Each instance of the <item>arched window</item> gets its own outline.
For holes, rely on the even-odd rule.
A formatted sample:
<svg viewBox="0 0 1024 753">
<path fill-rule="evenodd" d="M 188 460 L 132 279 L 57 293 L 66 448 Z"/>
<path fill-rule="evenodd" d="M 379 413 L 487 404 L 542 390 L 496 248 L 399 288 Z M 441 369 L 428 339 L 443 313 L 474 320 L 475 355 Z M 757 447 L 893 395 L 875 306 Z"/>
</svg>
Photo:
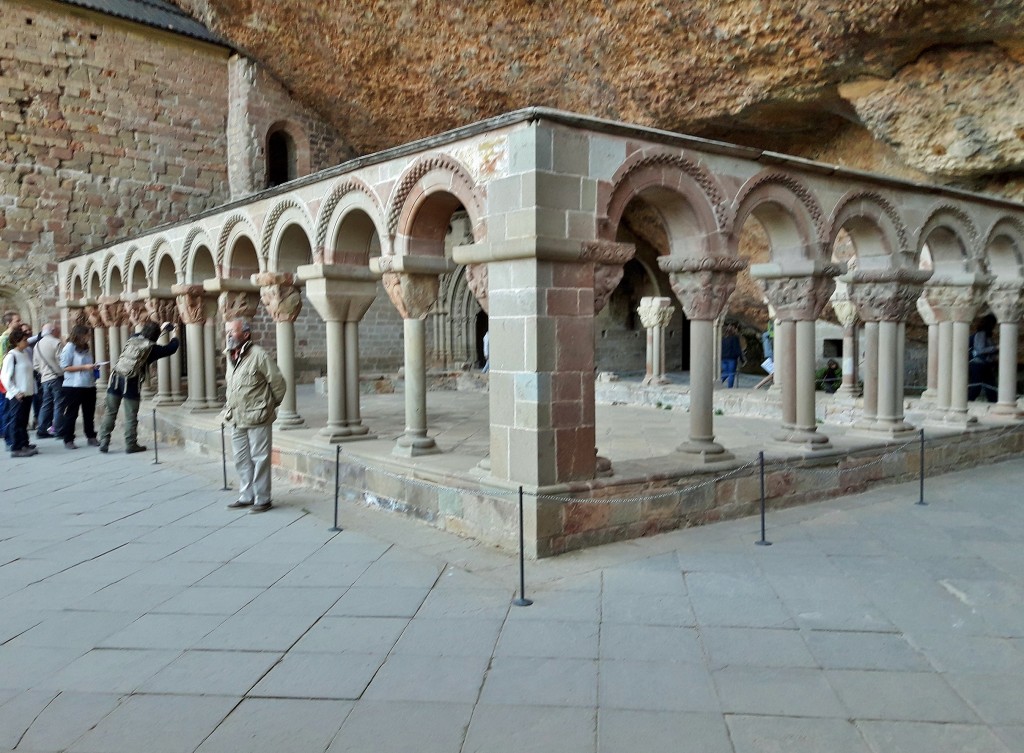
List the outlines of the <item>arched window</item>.
<svg viewBox="0 0 1024 753">
<path fill-rule="evenodd" d="M 297 171 L 295 142 L 291 135 L 283 129 L 279 129 L 269 132 L 267 139 L 267 188 L 285 183 L 298 177 Z"/>
</svg>

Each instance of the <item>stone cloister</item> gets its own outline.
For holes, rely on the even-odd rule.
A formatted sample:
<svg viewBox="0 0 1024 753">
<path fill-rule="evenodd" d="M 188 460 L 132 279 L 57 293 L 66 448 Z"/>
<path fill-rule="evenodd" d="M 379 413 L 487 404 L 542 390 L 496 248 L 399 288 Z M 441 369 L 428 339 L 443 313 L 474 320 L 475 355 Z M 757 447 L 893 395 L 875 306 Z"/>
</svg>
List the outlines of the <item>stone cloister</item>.
<svg viewBox="0 0 1024 753">
<path fill-rule="evenodd" d="M 261 306 L 274 322 L 277 358 L 290 387 L 277 422 L 281 429 L 305 425 L 295 400 L 294 325 L 305 295 L 326 329 L 327 421 L 318 434 L 327 443 L 374 437 L 373 416 L 363 417 L 360 402 L 360 321 L 382 288 L 403 319 L 405 427 L 392 454 L 411 459 L 444 451 L 431 436 L 426 352 L 428 318 L 441 297 L 460 307 L 463 323 L 472 315 L 458 293 L 441 285 L 456 272 L 487 314 L 490 345 L 488 463 L 465 470 L 497 486 L 547 490 L 594 488 L 608 467 L 600 461 L 595 429 L 595 317 L 617 286 L 635 247 L 622 239 L 621 218 L 632 202 L 644 202 L 662 221 L 669 251 L 656 259 L 689 323 L 689 428 L 674 454 L 681 474 L 731 462 L 731 451 L 716 440 L 714 403 L 719 324 L 746 262 L 739 240 L 747 223 L 759 223 L 770 244 L 770 260 L 749 266 L 776 315 L 775 363 L 782 417 L 770 440 L 806 457 L 827 453 L 831 441 L 815 417 L 815 322 L 832 299 L 852 342 L 861 325 L 865 354 L 857 431 L 884 444 L 914 431 L 904 418 L 904 360 L 907 322 L 919 315 L 928 328 L 928 421 L 949 429 L 967 429 L 968 336 L 974 319 L 988 309 L 999 319 L 999 401 L 993 412 L 1016 418 L 1017 347 L 1024 292 L 1024 206 L 992 197 L 894 179 L 722 143 L 536 108 L 520 111 L 353 161 L 60 263 L 60 297 L 69 320 L 86 319 L 95 329 L 96 350 L 112 359 L 133 327 L 148 318 L 177 321 L 186 329 L 187 388 L 183 393 L 181 359 L 160 361 L 153 401 L 195 410 L 218 408 L 219 340 L 224 319 L 255 315 Z M 656 378 L 669 302 L 655 300 L 639 312 Z M 446 251 L 445 238 L 455 213 L 466 213 L 470 238 Z M 856 253 L 848 262 L 833 258 L 838 234 L 846 233 Z M 859 387 L 847 370 L 844 392 L 852 395 Z"/>
</svg>

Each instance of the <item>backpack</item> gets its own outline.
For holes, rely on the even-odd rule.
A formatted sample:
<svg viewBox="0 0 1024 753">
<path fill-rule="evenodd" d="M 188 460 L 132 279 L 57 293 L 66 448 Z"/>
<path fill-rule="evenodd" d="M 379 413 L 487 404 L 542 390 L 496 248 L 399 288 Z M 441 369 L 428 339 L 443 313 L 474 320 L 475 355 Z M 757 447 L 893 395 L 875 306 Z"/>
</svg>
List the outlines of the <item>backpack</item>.
<svg viewBox="0 0 1024 753">
<path fill-rule="evenodd" d="M 113 369 L 113 373 L 121 377 L 130 378 L 140 377 L 147 364 L 147 360 L 153 347 L 154 343 L 142 336 L 133 336 L 128 339 Z"/>
</svg>

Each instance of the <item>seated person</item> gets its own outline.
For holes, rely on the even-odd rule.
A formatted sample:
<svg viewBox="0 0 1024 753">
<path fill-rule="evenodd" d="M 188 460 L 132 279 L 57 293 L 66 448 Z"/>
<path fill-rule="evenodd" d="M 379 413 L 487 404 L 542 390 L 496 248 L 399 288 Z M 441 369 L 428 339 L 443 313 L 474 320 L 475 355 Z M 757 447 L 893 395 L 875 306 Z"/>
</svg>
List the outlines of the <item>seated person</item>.
<svg viewBox="0 0 1024 753">
<path fill-rule="evenodd" d="M 816 388 L 823 390 L 827 393 L 835 393 L 841 385 L 842 381 L 842 371 L 837 362 L 833 359 L 829 359 L 825 367 L 819 370 L 816 374 Z"/>
</svg>

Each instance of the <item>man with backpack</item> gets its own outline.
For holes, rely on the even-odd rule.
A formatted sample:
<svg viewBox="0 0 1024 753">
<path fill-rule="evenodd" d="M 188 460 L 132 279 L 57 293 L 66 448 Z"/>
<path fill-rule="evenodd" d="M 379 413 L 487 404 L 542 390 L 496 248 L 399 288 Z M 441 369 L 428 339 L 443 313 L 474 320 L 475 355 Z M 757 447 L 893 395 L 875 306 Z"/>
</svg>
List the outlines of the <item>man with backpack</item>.
<svg viewBox="0 0 1024 753">
<path fill-rule="evenodd" d="M 105 412 L 99 435 L 99 452 L 108 453 L 109 443 L 119 409 L 123 401 L 125 408 L 125 452 L 129 454 L 147 451 L 147 447 L 137 443 L 138 412 L 141 398 L 140 381 L 148 365 L 178 351 L 179 339 L 173 338 L 165 345 L 157 345 L 156 341 L 162 333 L 173 331 L 173 325 L 165 322 L 162 327 L 154 322 L 146 322 L 139 333 L 130 336 L 111 370 L 105 404 Z"/>
</svg>

